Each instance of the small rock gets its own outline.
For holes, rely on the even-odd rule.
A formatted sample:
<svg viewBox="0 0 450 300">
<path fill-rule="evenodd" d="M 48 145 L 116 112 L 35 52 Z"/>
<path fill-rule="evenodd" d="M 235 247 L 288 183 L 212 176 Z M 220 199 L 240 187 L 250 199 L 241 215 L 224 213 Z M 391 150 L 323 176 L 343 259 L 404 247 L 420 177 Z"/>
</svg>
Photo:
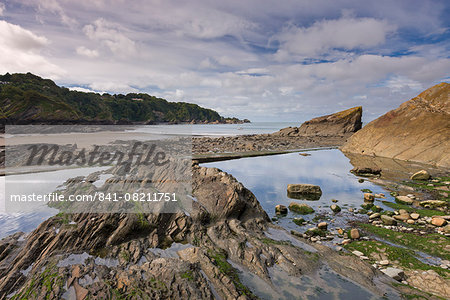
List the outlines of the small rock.
<svg viewBox="0 0 450 300">
<path fill-rule="evenodd" d="M 359 251 L 355 250 L 351 252 L 353 253 L 353 254 L 360 257 L 360 256 L 364 256 L 364 253 L 363 253 Z"/>
<path fill-rule="evenodd" d="M 378 263 L 382 266 L 386 266 L 389 265 L 390 261 L 389 263 L 389 260 L 383 260 Z"/>
<path fill-rule="evenodd" d="M 288 184 L 287 189 L 288 197 L 298 199 L 304 199 L 317 200 L 321 198 L 322 192 L 320 186 L 309 184 Z"/>
<path fill-rule="evenodd" d="M 350 243 L 352 241 L 349 239 L 344 239 L 341 243 L 342 245 L 346 245 Z"/>
<path fill-rule="evenodd" d="M 395 219 L 389 216 L 385 215 L 381 215 L 381 222 L 382 220 L 383 224 L 388 225 L 396 225 L 397 223 Z"/>
<path fill-rule="evenodd" d="M 366 256 L 361 256 L 359 257 L 363 260 L 367 260 L 370 258 Z"/>
<path fill-rule="evenodd" d="M 352 229 L 351 229 L 350 233 L 350 237 L 353 239 L 358 239 L 360 236 L 359 230 L 355 228 L 354 228 Z"/>
<path fill-rule="evenodd" d="M 381 271 L 390 277 L 398 281 L 402 281 L 402 280 L 404 277 L 404 271 L 401 269 L 390 267 L 389 267 L 386 269 Z"/>
<path fill-rule="evenodd" d="M 440 227 L 446 225 L 447 221 L 445 219 L 441 218 L 432 218 L 431 223 L 432 225 Z"/>
<path fill-rule="evenodd" d="M 444 233 L 450 233 L 450 224 L 446 225 L 443 229 Z"/>
<path fill-rule="evenodd" d="M 301 203 L 291 202 L 289 206 L 289 209 L 294 212 L 300 214 L 309 214 L 314 213 L 314 209 L 308 205 L 304 203 Z"/>
<path fill-rule="evenodd" d="M 408 213 L 404 214 L 396 215 L 393 217 L 397 220 L 403 221 L 407 221 L 410 217 Z"/>
<path fill-rule="evenodd" d="M 365 180 L 361 178 L 359 179 L 358 180 L 359 183 L 363 183 Z"/>
<path fill-rule="evenodd" d="M 330 209 L 335 213 L 337 213 L 341 211 L 341 209 L 338 205 L 334 204 L 330 206 Z"/>
<path fill-rule="evenodd" d="M 369 218 L 369 219 L 373 220 L 374 219 L 382 217 L 381 216 L 381 214 L 379 213 L 374 213 L 370 215 Z"/>
<path fill-rule="evenodd" d="M 350 208 L 352 207 L 348 208 L 349 213 L 350 212 L 354 212 L 354 208 Z"/>
<path fill-rule="evenodd" d="M 410 179 L 415 180 L 426 180 L 430 179 L 431 176 L 430 175 L 426 170 L 422 170 L 413 174 L 410 178 Z"/>
<path fill-rule="evenodd" d="M 375 199 L 374 195 L 371 193 L 364 193 L 364 201 L 371 202 L 373 202 Z"/>
<path fill-rule="evenodd" d="M 407 223 L 413 225 L 411 224 L 415 224 L 415 221 L 411 219 L 407 220 Z M 410 229 L 409 227 L 408 229 Z"/>
<path fill-rule="evenodd" d="M 299 155 L 304 156 L 311 156 L 311 154 L 307 153 L 299 153 Z"/>
<path fill-rule="evenodd" d="M 397 196 L 396 198 L 396 202 L 400 203 L 401 204 L 411 205 L 413 204 L 413 200 L 410 198 L 406 196 Z"/>
<path fill-rule="evenodd" d="M 447 205 L 447 202 L 442 200 L 427 200 L 419 202 L 419 205 L 425 207 L 432 207 L 430 208 L 445 206 Z"/>
<path fill-rule="evenodd" d="M 337 203 L 339 201 L 337 199 L 333 199 L 331 200 L 333 203 Z"/>
<path fill-rule="evenodd" d="M 343 235 L 344 234 L 344 230 L 340 228 L 338 229 L 337 230 L 337 231 L 339 235 Z"/>
<path fill-rule="evenodd" d="M 411 219 L 415 220 L 419 219 L 420 215 L 417 213 L 411 213 L 410 215 Z"/>
<path fill-rule="evenodd" d="M 377 193 L 379 194 L 374 194 L 374 197 L 377 198 L 385 198 L 385 195 L 382 193 Z"/>
<path fill-rule="evenodd" d="M 355 167 L 349 171 L 357 175 L 363 176 L 367 176 L 380 175 L 381 173 L 381 169 L 374 167 Z"/>
<path fill-rule="evenodd" d="M 329 225 L 325 222 L 322 222 L 318 224 L 317 227 L 322 230 L 327 230 L 327 225 Z"/>
<path fill-rule="evenodd" d="M 286 206 L 282 205 L 277 205 L 276 204 L 275 209 L 276 214 L 284 215 L 288 213 L 288 210 Z"/>
</svg>

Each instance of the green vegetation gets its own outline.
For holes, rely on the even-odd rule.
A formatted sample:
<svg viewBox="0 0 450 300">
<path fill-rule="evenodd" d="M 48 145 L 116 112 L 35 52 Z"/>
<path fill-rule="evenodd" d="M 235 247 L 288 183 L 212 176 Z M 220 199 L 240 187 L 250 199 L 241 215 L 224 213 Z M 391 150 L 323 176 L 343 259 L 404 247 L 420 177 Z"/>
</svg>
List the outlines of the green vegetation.
<svg viewBox="0 0 450 300">
<path fill-rule="evenodd" d="M 5 119 L 10 121 L 31 122 L 59 121 L 86 122 L 105 122 L 109 123 L 116 122 L 122 123 L 133 122 L 155 123 L 160 122 L 216 122 L 237 121 L 237 119 L 223 118 L 215 111 L 203 108 L 195 104 L 180 102 L 171 102 L 146 94 L 131 93 L 126 95 L 119 94 L 113 95 L 72 91 L 67 88 L 58 86 L 52 81 L 48 79 L 43 79 L 30 73 L 24 74 L 10 74 L 0 75 L 0 81 L 8 83 L 0 85 L 0 119 Z"/>
<path fill-rule="evenodd" d="M 371 193 L 373 192 L 369 189 L 361 189 L 362 192 L 367 193 Z"/>
<path fill-rule="evenodd" d="M 421 215 L 419 216 L 427 216 L 429 217 L 439 215 L 446 215 L 446 213 L 438 210 L 426 209 L 418 209 L 414 208 L 409 205 L 405 205 L 397 203 L 395 203 L 387 201 L 382 201 L 383 204 L 387 206 L 396 210 L 403 209 L 404 209 L 410 213 L 416 212 L 417 213 Z"/>
<path fill-rule="evenodd" d="M 190 270 L 187 271 L 181 274 L 181 278 L 188 279 L 186 280 L 193 281 L 194 279 L 193 272 Z"/>
<path fill-rule="evenodd" d="M 373 203 L 365 202 L 367 203 L 364 203 L 360 206 L 364 209 L 367 210 L 371 209 L 374 205 Z"/>
<path fill-rule="evenodd" d="M 124 261 L 128 263 L 129 261 L 130 263 L 131 258 L 130 253 L 126 250 L 122 250 L 119 254 L 122 259 L 124 259 Z"/>
<path fill-rule="evenodd" d="M 440 181 L 439 182 L 425 181 L 421 181 L 417 180 L 413 181 L 404 181 L 403 183 L 404 185 L 412 187 L 419 191 L 424 191 L 430 193 L 433 197 L 434 199 L 439 200 L 443 200 L 450 201 L 450 195 L 444 196 L 443 193 L 445 191 L 437 189 L 440 187 L 449 186 L 450 185 L 443 183 L 446 182 L 450 182 L 450 177 L 442 176 L 444 177 L 440 177 L 434 178 Z M 428 184 L 432 184 L 432 186 L 428 186 Z M 447 194 L 450 194 L 450 193 L 447 192 Z"/>
<path fill-rule="evenodd" d="M 405 299 L 426 299 L 424 300 L 430 299 L 432 295 L 433 296 L 438 299 L 442 299 L 445 300 L 445 299 L 435 295 L 420 290 L 409 285 L 398 282 L 392 282 L 391 285 L 395 287 L 402 287 L 412 291 L 418 294 L 412 294 L 401 293 L 402 297 Z"/>
<path fill-rule="evenodd" d="M 306 205 L 303 205 L 295 203 L 290 205 L 289 204 L 289 208 L 292 212 L 303 215 L 310 214 L 315 212 L 314 209 Z"/>
<path fill-rule="evenodd" d="M 377 227 L 373 225 L 369 224 L 359 223 L 359 226 L 366 231 L 374 234 L 386 240 L 399 245 L 405 246 L 409 248 L 421 251 L 425 253 L 439 257 L 448 260 L 450 259 L 450 254 L 444 249 L 450 242 L 450 238 L 444 236 L 436 233 L 425 235 L 427 236 L 422 236 L 411 233 L 395 232 L 391 230 L 381 227 Z"/>
<path fill-rule="evenodd" d="M 313 229 L 309 229 L 304 233 L 310 236 L 319 236 L 323 237 L 327 235 L 327 231 L 317 228 L 311 228 Z"/>
<path fill-rule="evenodd" d="M 300 226 L 304 226 L 302 225 L 306 224 L 306 221 L 302 218 L 294 218 L 293 221 L 296 225 Z"/>
<path fill-rule="evenodd" d="M 54 216 L 56 222 L 60 224 L 68 225 L 69 223 L 69 217 L 67 213 L 61 212 Z"/>
<path fill-rule="evenodd" d="M 233 282 L 238 291 L 243 295 L 244 295 L 251 299 L 258 299 L 258 297 L 253 294 L 240 280 L 237 272 L 227 260 L 226 252 L 223 251 L 219 252 L 209 249 L 207 253 L 210 258 L 212 259 L 214 264 L 218 267 L 220 272 L 228 276 Z"/>
<path fill-rule="evenodd" d="M 435 266 L 431 266 L 420 261 L 416 258 L 413 250 L 409 249 L 401 248 L 385 244 L 379 241 L 355 241 L 351 243 L 344 246 L 347 250 L 352 251 L 356 250 L 361 252 L 365 254 L 370 259 L 372 263 L 377 260 L 381 260 L 380 254 L 385 255 L 389 261 L 394 263 L 406 269 L 419 270 L 428 270 L 432 269 L 442 276 L 446 277 L 450 275 L 450 271 Z"/>
<path fill-rule="evenodd" d="M 59 286 L 61 289 L 64 285 L 65 281 L 63 277 L 59 275 L 56 264 L 50 264 L 41 274 L 35 275 L 27 286 L 11 298 L 15 300 L 20 299 L 38 298 L 41 299 L 51 299 L 58 295 L 51 295 L 55 285 Z"/>
</svg>

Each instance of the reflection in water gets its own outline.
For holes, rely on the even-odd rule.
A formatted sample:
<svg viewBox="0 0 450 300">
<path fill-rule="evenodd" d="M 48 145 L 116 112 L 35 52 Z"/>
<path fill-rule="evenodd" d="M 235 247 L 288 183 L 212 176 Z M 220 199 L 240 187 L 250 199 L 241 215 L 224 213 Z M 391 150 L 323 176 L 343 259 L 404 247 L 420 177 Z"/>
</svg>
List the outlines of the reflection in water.
<svg viewBox="0 0 450 300">
<path fill-rule="evenodd" d="M 323 150 L 310 152 L 312 156 L 302 156 L 295 153 L 271 156 L 263 156 L 203 164 L 208 167 L 216 167 L 231 174 L 245 186 L 253 192 L 270 217 L 275 217 L 275 205 L 280 204 L 287 206 L 292 202 L 306 203 L 312 207 L 318 212 L 330 212 L 331 199 L 338 199 L 337 204 L 343 208 L 348 207 L 359 208 L 363 201 L 363 194 L 360 189 L 369 189 L 376 193 L 385 193 L 388 199 L 392 199 L 384 189 L 366 180 L 362 183 L 358 183 L 358 177 L 349 172 L 353 167 L 345 156 L 337 149 Z M 318 201 L 298 200 L 290 199 L 287 194 L 287 184 L 304 183 L 319 185 L 322 190 L 322 195 Z M 301 228 L 292 222 L 293 218 L 298 216 L 290 212 L 286 217 L 280 218 L 279 224 L 287 229 L 299 230 Z M 350 216 L 344 208 L 341 213 L 337 214 L 335 225 L 343 226 Z M 310 220 L 314 215 L 301 216 Z M 376 204 L 386 208 L 381 202 L 377 200 Z"/>
<path fill-rule="evenodd" d="M 62 170 L 49 172 L 35 173 L 16 175 L 7 175 L 5 183 L 5 176 L 0 177 L 0 195 L 17 194 L 29 195 L 34 193 L 43 195 L 53 192 L 68 179 L 78 176 L 85 175 L 98 171 L 107 169 L 110 167 L 94 167 L 90 168 L 83 168 Z M 50 217 L 58 213 L 58 210 L 47 206 L 45 202 L 28 202 L 18 203 L 14 209 L 17 212 L 10 213 L 5 205 L 5 200 L 3 197 L 0 201 L 0 239 L 16 232 L 21 231 L 28 233 L 35 229 L 38 225 Z"/>
<path fill-rule="evenodd" d="M 335 272 L 325 265 L 320 268 L 317 273 L 305 275 L 299 277 L 290 275 L 279 266 L 277 265 L 268 268 L 269 275 L 271 279 L 271 283 L 269 284 L 261 278 L 250 272 L 243 266 L 228 259 L 229 263 L 236 269 L 243 284 L 248 287 L 257 296 L 261 299 L 278 299 L 282 300 L 301 299 L 319 299 L 323 300 L 330 299 L 380 299 L 366 289 L 346 279 Z M 389 299 L 400 299 L 397 293 L 388 287 L 385 288 Z"/>
</svg>

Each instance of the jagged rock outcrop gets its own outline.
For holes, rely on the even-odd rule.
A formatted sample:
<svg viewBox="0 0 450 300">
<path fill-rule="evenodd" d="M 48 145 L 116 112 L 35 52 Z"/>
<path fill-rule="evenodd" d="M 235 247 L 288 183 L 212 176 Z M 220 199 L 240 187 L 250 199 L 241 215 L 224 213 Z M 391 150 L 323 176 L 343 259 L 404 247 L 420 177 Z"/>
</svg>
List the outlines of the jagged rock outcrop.
<svg viewBox="0 0 450 300">
<path fill-rule="evenodd" d="M 341 149 L 344 152 L 375 156 L 379 156 L 434 165 L 441 167 L 450 167 L 450 83 L 441 83 L 426 90 L 414 98 L 402 104 L 396 109 L 392 110 L 368 124 L 361 130 L 351 136 Z"/>
<path fill-rule="evenodd" d="M 361 129 L 362 125 L 361 119 L 362 115 L 362 107 L 359 106 L 332 114 L 315 118 L 305 122 L 299 127 L 290 127 L 282 129 L 273 135 L 290 136 L 315 136 L 320 135 L 325 136 L 344 135 L 353 133 Z"/>
</svg>

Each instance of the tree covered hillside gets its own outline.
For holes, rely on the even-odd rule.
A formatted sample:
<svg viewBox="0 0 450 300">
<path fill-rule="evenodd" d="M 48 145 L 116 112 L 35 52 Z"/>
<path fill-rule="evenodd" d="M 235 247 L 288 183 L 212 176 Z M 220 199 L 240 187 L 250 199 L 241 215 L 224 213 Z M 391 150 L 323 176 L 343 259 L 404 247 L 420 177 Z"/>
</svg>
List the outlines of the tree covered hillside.
<svg viewBox="0 0 450 300">
<path fill-rule="evenodd" d="M 7 74 L 0 76 L 0 118 L 9 123 L 43 123 L 47 122 L 54 123 L 128 123 L 133 122 L 146 123 L 171 122 L 238 122 L 237 118 L 227 119 L 220 116 L 216 111 L 203 108 L 197 105 L 183 102 L 171 102 L 146 94 L 131 93 L 126 95 L 119 94 L 115 95 L 72 91 L 67 88 L 58 86 L 51 80 L 42 78 L 30 73 L 24 74 Z"/>
</svg>

